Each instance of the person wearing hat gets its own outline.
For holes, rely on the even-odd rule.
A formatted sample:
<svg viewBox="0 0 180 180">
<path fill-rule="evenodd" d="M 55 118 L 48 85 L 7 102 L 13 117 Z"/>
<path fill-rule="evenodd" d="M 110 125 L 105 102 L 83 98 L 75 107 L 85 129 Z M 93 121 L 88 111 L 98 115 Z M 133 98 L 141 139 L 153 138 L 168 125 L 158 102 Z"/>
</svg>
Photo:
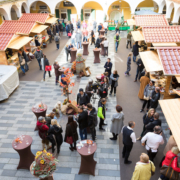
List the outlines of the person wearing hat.
<svg viewBox="0 0 180 180">
<path fill-rule="evenodd" d="M 47 148 L 45 149 L 49 149 L 52 147 L 49 147 L 49 142 L 47 138 L 47 136 L 49 128 L 46 124 L 45 118 L 41 116 L 38 118 L 37 125 L 39 135 L 42 140 L 42 147 L 43 149 Z"/>
<path fill-rule="evenodd" d="M 85 89 L 86 94 L 89 96 L 89 103 L 91 98 L 91 97 L 93 94 L 94 93 L 92 88 L 93 80 L 91 79 L 89 79 L 89 81 Z"/>
<path fill-rule="evenodd" d="M 89 102 L 89 98 L 87 94 L 84 92 L 82 88 L 81 89 L 80 87 L 79 92 L 77 95 L 77 104 L 81 106 L 84 105 L 86 106 Z"/>
<path fill-rule="evenodd" d="M 34 55 L 35 55 L 36 60 L 37 59 L 39 66 L 40 70 L 42 70 L 41 59 L 43 56 L 43 54 L 39 45 L 38 47 Z"/>
</svg>

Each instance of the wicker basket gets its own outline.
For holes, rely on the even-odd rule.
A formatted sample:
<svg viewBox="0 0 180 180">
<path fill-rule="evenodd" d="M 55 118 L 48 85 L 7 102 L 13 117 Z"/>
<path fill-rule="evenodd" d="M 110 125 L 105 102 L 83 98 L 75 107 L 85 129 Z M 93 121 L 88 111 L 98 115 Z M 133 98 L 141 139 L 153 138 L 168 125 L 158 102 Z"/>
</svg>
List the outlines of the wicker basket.
<svg viewBox="0 0 180 180">
<path fill-rule="evenodd" d="M 83 72 L 83 68 L 84 70 L 86 66 L 85 67 L 85 62 L 83 61 L 80 63 L 76 63 L 76 73 L 79 74 L 82 70 Z"/>
</svg>

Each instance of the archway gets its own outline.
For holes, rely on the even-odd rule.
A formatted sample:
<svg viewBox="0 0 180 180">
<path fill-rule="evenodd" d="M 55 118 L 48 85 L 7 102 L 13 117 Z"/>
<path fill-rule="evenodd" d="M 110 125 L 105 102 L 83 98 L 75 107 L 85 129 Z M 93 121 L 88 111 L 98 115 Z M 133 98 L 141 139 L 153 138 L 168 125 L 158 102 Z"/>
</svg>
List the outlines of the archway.
<svg viewBox="0 0 180 180">
<path fill-rule="evenodd" d="M 97 2 L 93 1 L 88 1 L 90 2 L 86 2 L 83 6 L 81 10 L 81 21 L 85 20 L 86 22 L 91 23 L 91 21 L 96 20 L 97 22 L 98 23 L 103 22 L 105 19 L 105 14 L 102 6 Z"/>
<path fill-rule="evenodd" d="M 32 3 L 30 7 L 30 13 L 51 13 L 51 11 L 48 5 L 45 3 L 41 1 L 37 1 L 33 3 Z"/>
<path fill-rule="evenodd" d="M 12 5 L 11 10 L 11 19 L 14 20 L 18 20 L 20 16 L 20 13 L 18 7 L 16 5 Z"/>
<path fill-rule="evenodd" d="M 109 20 L 118 21 L 120 21 L 122 16 L 126 20 L 131 18 L 131 12 L 130 5 L 125 1 L 116 1 L 114 2 L 110 5 L 108 9 L 108 14 L 107 12 L 109 19 Z"/>
<path fill-rule="evenodd" d="M 157 3 L 152 0 L 145 0 L 138 4 L 137 8 L 136 6 L 136 11 L 145 10 L 150 10 L 158 13 L 159 7 Z"/>
<path fill-rule="evenodd" d="M 7 12 L 2 8 L 0 8 L 0 23 L 1 25 L 4 20 L 9 20 Z"/>
<path fill-rule="evenodd" d="M 71 21 L 73 22 L 77 21 L 77 10 L 73 3 L 69 1 L 62 1 L 58 3 L 57 4 L 55 8 L 55 13 L 57 18 L 64 19 L 67 21 Z"/>
<path fill-rule="evenodd" d="M 23 1 L 21 8 L 21 12 L 24 13 L 28 13 L 29 12 L 28 9 L 27 4 L 24 2 Z"/>
</svg>

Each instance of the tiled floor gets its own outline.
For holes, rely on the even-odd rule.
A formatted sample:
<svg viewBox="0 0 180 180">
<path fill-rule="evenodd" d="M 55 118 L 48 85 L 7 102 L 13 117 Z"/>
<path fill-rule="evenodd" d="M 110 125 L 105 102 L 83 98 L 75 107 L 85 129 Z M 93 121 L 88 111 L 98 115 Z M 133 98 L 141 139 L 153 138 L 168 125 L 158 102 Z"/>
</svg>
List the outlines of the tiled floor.
<svg viewBox="0 0 180 180">
<path fill-rule="evenodd" d="M 30 108 L 35 104 L 42 101 L 48 105 L 48 114 L 58 100 L 63 101 L 64 97 L 59 87 L 55 85 L 55 81 L 54 72 L 51 78 L 47 77 L 45 82 L 20 82 L 20 85 L 7 101 L 0 104 L 0 180 L 35 180 L 28 170 L 16 170 L 19 161 L 19 157 L 16 151 L 14 151 L 11 145 L 14 136 L 20 133 L 32 136 L 33 140 L 31 148 L 33 153 L 35 153 L 42 148 L 40 139 L 37 133 L 34 129 L 36 122 L 35 117 Z M 116 142 L 109 140 L 111 136 L 110 129 L 112 113 L 115 113 L 116 97 L 113 96 L 107 99 L 107 116 L 106 120 L 107 122 L 106 131 L 102 132 L 97 129 L 97 150 L 94 156 L 97 162 L 95 176 L 85 175 L 78 175 L 78 171 L 80 166 L 80 155 L 76 152 L 70 152 L 68 145 L 69 144 L 63 143 L 61 147 L 61 151 L 58 157 L 59 162 L 57 170 L 54 174 L 54 180 L 120 180 L 119 151 L 118 141 Z M 92 73 L 91 77 L 85 77 L 81 78 L 80 85 L 79 87 L 85 88 L 89 78 L 95 80 L 95 76 L 104 72 L 104 64 L 107 58 L 101 57 L 101 64 L 94 64 L 93 61 L 94 60 L 93 51 L 94 46 L 90 46 L 89 49 L 90 54 L 86 57 L 86 66 L 90 66 L 91 73 Z M 114 43 L 113 38 L 114 32 L 110 32 L 108 38 L 110 43 L 109 48 L 109 57 L 111 57 L 111 61 L 114 62 Z M 70 67 L 72 65 L 66 62 L 66 58 L 63 50 L 60 54 L 57 59 L 61 65 Z M 59 121 L 64 131 L 67 121 L 67 116 L 62 115 Z M 72 81 L 76 82 L 76 76 L 74 76 Z M 76 99 L 76 92 L 73 93 L 74 99 Z M 94 105 L 97 109 L 97 100 Z"/>
</svg>

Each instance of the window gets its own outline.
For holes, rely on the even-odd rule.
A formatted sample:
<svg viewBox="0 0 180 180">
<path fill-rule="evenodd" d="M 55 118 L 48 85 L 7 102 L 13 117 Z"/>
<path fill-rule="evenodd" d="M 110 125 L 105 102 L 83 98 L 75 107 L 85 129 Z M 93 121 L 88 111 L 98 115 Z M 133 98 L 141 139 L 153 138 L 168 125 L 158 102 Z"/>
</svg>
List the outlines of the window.
<svg viewBox="0 0 180 180">
<path fill-rule="evenodd" d="M 91 15 L 91 9 L 84 9 L 84 20 L 89 20 Z"/>
</svg>

